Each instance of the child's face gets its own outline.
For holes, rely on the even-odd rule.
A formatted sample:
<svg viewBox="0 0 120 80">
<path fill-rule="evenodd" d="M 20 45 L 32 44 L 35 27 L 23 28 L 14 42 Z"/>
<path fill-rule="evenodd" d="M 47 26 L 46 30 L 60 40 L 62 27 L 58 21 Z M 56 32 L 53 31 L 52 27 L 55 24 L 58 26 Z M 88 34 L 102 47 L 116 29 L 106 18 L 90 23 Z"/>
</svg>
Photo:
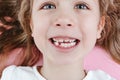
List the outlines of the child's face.
<svg viewBox="0 0 120 80">
<path fill-rule="evenodd" d="M 83 59 L 83 58 L 95 45 L 96 41 L 100 36 L 101 31 L 103 27 L 103 21 L 100 17 L 100 13 L 98 0 L 34 0 L 33 3 L 32 18 L 31 23 L 32 35 L 37 46 L 47 60 L 51 60 L 57 63 L 66 63 L 71 62 L 77 60 Z"/>
</svg>

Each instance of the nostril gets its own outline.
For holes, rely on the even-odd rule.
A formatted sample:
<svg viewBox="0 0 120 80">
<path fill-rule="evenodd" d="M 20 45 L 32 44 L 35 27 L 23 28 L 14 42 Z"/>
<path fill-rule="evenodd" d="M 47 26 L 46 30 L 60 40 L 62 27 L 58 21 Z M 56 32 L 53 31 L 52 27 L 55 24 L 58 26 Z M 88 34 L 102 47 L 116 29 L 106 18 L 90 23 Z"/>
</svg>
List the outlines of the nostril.
<svg viewBox="0 0 120 80">
<path fill-rule="evenodd" d="M 60 24 L 56 24 L 56 26 L 62 26 Z"/>
<path fill-rule="evenodd" d="M 73 25 L 71 24 L 56 24 L 56 26 L 67 26 L 65 27 L 69 26 L 69 27 Z"/>
<path fill-rule="evenodd" d="M 67 26 L 73 26 L 71 24 L 67 24 Z"/>
</svg>

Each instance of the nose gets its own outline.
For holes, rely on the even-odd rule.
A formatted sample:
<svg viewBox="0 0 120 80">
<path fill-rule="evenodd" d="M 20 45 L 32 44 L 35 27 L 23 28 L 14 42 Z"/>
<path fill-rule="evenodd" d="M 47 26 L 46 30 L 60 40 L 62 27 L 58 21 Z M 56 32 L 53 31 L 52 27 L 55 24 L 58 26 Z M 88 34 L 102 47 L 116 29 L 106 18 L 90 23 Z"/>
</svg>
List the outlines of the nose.
<svg viewBox="0 0 120 80">
<path fill-rule="evenodd" d="M 55 25 L 55 26 L 68 27 L 72 27 L 73 25 L 69 20 L 69 22 L 64 20 L 63 18 L 62 20 L 58 20 Z"/>
<path fill-rule="evenodd" d="M 74 27 L 75 26 L 75 22 L 72 16 L 64 15 L 60 15 L 62 16 L 57 16 L 55 20 L 54 21 L 54 26 L 59 27 Z"/>
</svg>

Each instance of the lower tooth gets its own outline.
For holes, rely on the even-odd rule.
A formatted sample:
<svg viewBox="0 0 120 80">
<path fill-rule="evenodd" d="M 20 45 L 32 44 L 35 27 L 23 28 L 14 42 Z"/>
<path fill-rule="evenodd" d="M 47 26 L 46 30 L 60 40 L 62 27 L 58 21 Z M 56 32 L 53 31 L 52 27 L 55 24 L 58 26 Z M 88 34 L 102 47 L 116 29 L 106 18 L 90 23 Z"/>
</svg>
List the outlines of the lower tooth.
<svg viewBox="0 0 120 80">
<path fill-rule="evenodd" d="M 64 48 L 68 47 L 68 44 L 63 43 L 62 42 L 60 46 L 62 47 L 66 47 Z"/>
<path fill-rule="evenodd" d="M 59 44 L 58 42 L 54 42 L 54 43 L 57 47 Z"/>
<path fill-rule="evenodd" d="M 72 43 L 69 45 L 73 46 L 77 43 L 74 43 L 76 42 Z"/>
</svg>

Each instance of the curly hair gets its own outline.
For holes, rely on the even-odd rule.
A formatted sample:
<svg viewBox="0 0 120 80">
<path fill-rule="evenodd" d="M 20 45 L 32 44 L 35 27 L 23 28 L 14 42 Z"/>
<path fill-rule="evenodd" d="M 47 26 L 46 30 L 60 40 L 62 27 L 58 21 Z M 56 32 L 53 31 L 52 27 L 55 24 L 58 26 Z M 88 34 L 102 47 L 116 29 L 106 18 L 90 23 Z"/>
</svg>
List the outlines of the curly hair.
<svg viewBox="0 0 120 80">
<path fill-rule="evenodd" d="M 32 49 L 30 53 L 31 53 L 30 57 L 27 57 L 28 54 L 25 54 L 27 50 L 26 49 L 27 42 L 26 38 L 27 34 L 26 35 L 23 29 L 23 27 L 21 27 L 21 25 L 18 19 L 18 15 L 20 8 L 20 7 L 22 0 L 0 0 L 0 21 L 5 25 L 10 25 L 11 27 L 10 29 L 6 29 L 2 26 L 0 26 L 0 31 L 2 31 L 2 34 L 0 34 L 0 55 L 4 55 L 8 54 L 9 55 L 8 53 L 13 50 L 17 48 L 22 48 L 23 50 L 23 57 L 21 59 L 23 62 L 19 65 L 25 65 L 23 66 L 27 65 L 31 66 L 35 64 L 35 62 L 37 62 L 39 58 L 39 55 L 37 51 L 36 50 L 34 45 L 33 44 Z M 7 16 L 8 16 L 12 18 L 14 20 L 10 22 L 6 21 L 4 17 Z M 33 58 L 35 59 L 32 59 Z"/>
<path fill-rule="evenodd" d="M 21 2 L 19 0 L 0 0 L 0 20 L 2 24 L 6 25 L 11 26 L 11 28 L 7 30 L 4 26 L 0 26 L 0 30 L 2 33 L 0 36 L 0 53 L 4 53 L 9 51 L 18 46 L 19 45 L 21 45 L 22 46 L 24 42 L 25 41 L 19 41 L 19 42 L 16 40 L 17 36 L 20 37 L 18 36 L 23 34 L 23 30 L 17 18 L 19 17 L 17 17 L 18 11 L 19 9 L 17 8 L 21 8 L 16 6 L 19 6 L 20 6 L 20 4 L 18 5 L 18 2 L 17 1 Z M 11 18 L 14 20 L 10 21 L 7 21 L 5 18 L 6 16 Z M 14 44 L 16 45 L 13 45 Z"/>
<path fill-rule="evenodd" d="M 100 10 L 102 11 L 100 11 L 102 16 L 105 16 L 105 26 L 103 30 L 101 36 L 102 34 L 101 40 L 100 38 L 97 42 L 97 45 L 99 45 L 103 48 L 106 49 L 107 52 L 110 53 L 111 57 L 118 63 L 120 63 L 120 26 L 118 25 L 120 18 L 120 0 L 101 0 L 99 1 L 100 5 Z"/>
<path fill-rule="evenodd" d="M 97 43 L 95 44 L 100 46 L 107 51 L 116 62 L 120 63 L 120 26 L 118 26 L 118 21 L 120 17 L 120 0 L 99 0 L 99 1 L 101 16 L 105 16 L 105 23 L 106 21 L 104 29 L 101 34 L 102 37 L 98 40 L 97 39 Z M 29 44 L 34 43 L 32 38 L 31 36 L 31 32 L 30 25 L 27 23 L 30 23 L 31 15 L 33 0 L 23 0 L 20 11 L 19 15 L 19 19 L 22 26 L 24 30 L 26 35 L 27 35 L 26 38 L 26 42 L 28 43 L 27 46 L 30 51 L 29 47 L 30 49 L 31 45 Z"/>
</svg>

